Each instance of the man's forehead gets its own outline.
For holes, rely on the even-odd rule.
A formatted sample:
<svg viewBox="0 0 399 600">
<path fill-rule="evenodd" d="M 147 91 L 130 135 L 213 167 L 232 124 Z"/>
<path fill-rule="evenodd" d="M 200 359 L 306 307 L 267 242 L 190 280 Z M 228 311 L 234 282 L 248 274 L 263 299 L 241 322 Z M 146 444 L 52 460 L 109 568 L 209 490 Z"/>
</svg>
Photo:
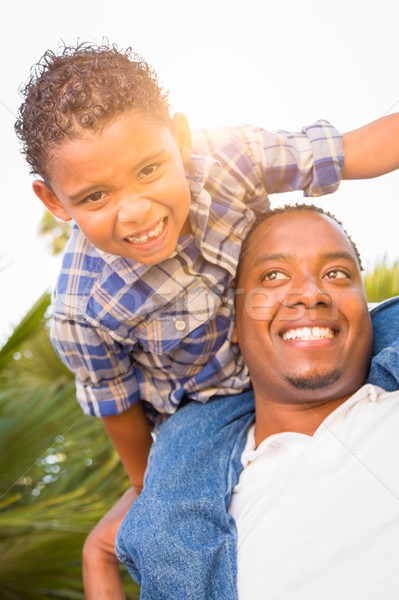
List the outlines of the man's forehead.
<svg viewBox="0 0 399 600">
<path fill-rule="evenodd" d="M 246 264 L 253 266 L 269 260 L 291 260 L 303 255 L 317 256 L 321 259 L 331 260 L 340 258 L 352 260 L 358 264 L 357 256 L 351 242 L 339 224 L 326 215 L 308 210 L 310 211 L 293 211 L 274 215 L 262 222 L 251 232 L 250 237 L 247 241 L 243 259 Z"/>
<path fill-rule="evenodd" d="M 260 253 L 251 263 L 251 266 L 256 267 L 261 264 L 269 262 L 288 261 L 286 262 L 293 261 L 303 258 L 303 255 L 299 253 L 270 253 L 266 251 Z M 333 260 L 344 260 L 351 261 L 357 264 L 357 262 L 353 252 L 342 250 L 327 252 L 317 251 L 316 247 L 312 253 L 314 257 L 317 257 L 320 261 L 325 262 Z"/>
</svg>

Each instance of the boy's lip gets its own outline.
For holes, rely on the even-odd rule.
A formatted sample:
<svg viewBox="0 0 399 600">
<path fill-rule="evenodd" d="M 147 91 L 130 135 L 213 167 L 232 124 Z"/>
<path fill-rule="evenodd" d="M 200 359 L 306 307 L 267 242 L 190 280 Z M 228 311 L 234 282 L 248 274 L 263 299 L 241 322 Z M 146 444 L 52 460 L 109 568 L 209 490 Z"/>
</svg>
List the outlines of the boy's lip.
<svg viewBox="0 0 399 600">
<path fill-rule="evenodd" d="M 152 239 L 157 239 L 165 229 L 167 217 L 163 217 L 158 220 L 153 224 L 145 229 L 140 230 L 128 233 L 130 234 L 123 239 L 130 243 L 141 244 L 145 244 L 145 241 L 140 242 L 139 239 L 145 237 L 143 236 L 148 236 L 148 241 Z M 162 222 L 163 224 L 162 230 L 157 235 L 149 236 L 149 234 L 161 226 Z"/>
<path fill-rule="evenodd" d="M 153 227 L 142 231 L 141 234 L 138 233 L 123 239 L 128 243 L 130 247 L 137 250 L 146 252 L 151 251 L 163 244 L 168 234 L 168 217 L 164 217 L 155 223 Z M 156 230 L 158 226 L 160 229 L 158 234 L 158 232 L 150 237 L 143 237 L 149 232 Z"/>
</svg>

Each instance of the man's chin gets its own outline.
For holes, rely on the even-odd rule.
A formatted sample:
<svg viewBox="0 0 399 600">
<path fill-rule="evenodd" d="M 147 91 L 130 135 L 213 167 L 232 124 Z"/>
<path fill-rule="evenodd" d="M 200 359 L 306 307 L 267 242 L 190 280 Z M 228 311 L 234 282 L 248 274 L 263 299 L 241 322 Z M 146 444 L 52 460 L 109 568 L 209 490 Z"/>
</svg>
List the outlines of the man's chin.
<svg viewBox="0 0 399 600">
<path fill-rule="evenodd" d="M 303 375 L 285 375 L 285 379 L 295 388 L 301 390 L 309 390 L 309 391 L 321 389 L 329 386 L 333 384 L 341 377 L 342 373 L 341 369 L 335 369 L 325 373 L 314 373 Z"/>
</svg>

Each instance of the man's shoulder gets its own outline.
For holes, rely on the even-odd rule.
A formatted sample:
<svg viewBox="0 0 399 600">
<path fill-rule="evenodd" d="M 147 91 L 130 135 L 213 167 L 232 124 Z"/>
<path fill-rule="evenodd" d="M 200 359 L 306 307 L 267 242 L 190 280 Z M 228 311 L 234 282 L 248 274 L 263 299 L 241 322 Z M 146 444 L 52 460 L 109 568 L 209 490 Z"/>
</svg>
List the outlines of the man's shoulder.
<svg viewBox="0 0 399 600">
<path fill-rule="evenodd" d="M 396 421 L 399 416 L 399 390 L 388 391 L 376 385 L 368 383 L 364 385 L 352 396 L 335 412 L 339 419 L 343 418 L 352 432 L 362 432 L 364 428 L 372 430 L 377 426 L 389 430 L 393 424 L 396 436 Z"/>
<path fill-rule="evenodd" d="M 377 386 L 372 386 L 375 390 L 376 396 L 376 402 L 380 404 L 386 403 L 387 405 L 392 403 L 392 408 L 395 412 L 399 413 L 399 390 L 397 389 L 393 391 L 389 391 L 384 389 Z"/>
</svg>

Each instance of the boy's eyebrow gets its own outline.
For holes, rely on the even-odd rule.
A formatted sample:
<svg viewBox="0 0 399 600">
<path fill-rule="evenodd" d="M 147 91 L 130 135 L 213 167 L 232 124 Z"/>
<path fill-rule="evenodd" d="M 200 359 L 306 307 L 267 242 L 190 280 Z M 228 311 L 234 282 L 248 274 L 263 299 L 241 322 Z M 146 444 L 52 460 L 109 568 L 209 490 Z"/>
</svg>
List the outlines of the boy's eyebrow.
<svg viewBox="0 0 399 600">
<path fill-rule="evenodd" d="M 158 159 L 163 155 L 167 153 L 166 149 L 163 148 L 146 156 L 133 166 L 132 170 L 139 170 L 143 167 Z M 99 191 L 99 188 L 101 188 L 101 184 L 96 184 L 96 185 L 85 187 L 80 190 L 69 196 L 69 201 L 73 202 L 81 198 L 91 194 L 92 192 Z"/>
<path fill-rule="evenodd" d="M 69 197 L 69 201 L 72 203 L 84 196 L 90 195 L 93 191 L 98 191 L 98 185 L 94 186 L 86 187 L 77 192 L 70 196 Z"/>
<path fill-rule="evenodd" d="M 137 170 L 160 158 L 163 155 L 168 153 L 167 149 L 162 148 L 153 153 L 149 154 L 142 159 L 136 164 L 134 165 L 133 170 Z"/>
</svg>

